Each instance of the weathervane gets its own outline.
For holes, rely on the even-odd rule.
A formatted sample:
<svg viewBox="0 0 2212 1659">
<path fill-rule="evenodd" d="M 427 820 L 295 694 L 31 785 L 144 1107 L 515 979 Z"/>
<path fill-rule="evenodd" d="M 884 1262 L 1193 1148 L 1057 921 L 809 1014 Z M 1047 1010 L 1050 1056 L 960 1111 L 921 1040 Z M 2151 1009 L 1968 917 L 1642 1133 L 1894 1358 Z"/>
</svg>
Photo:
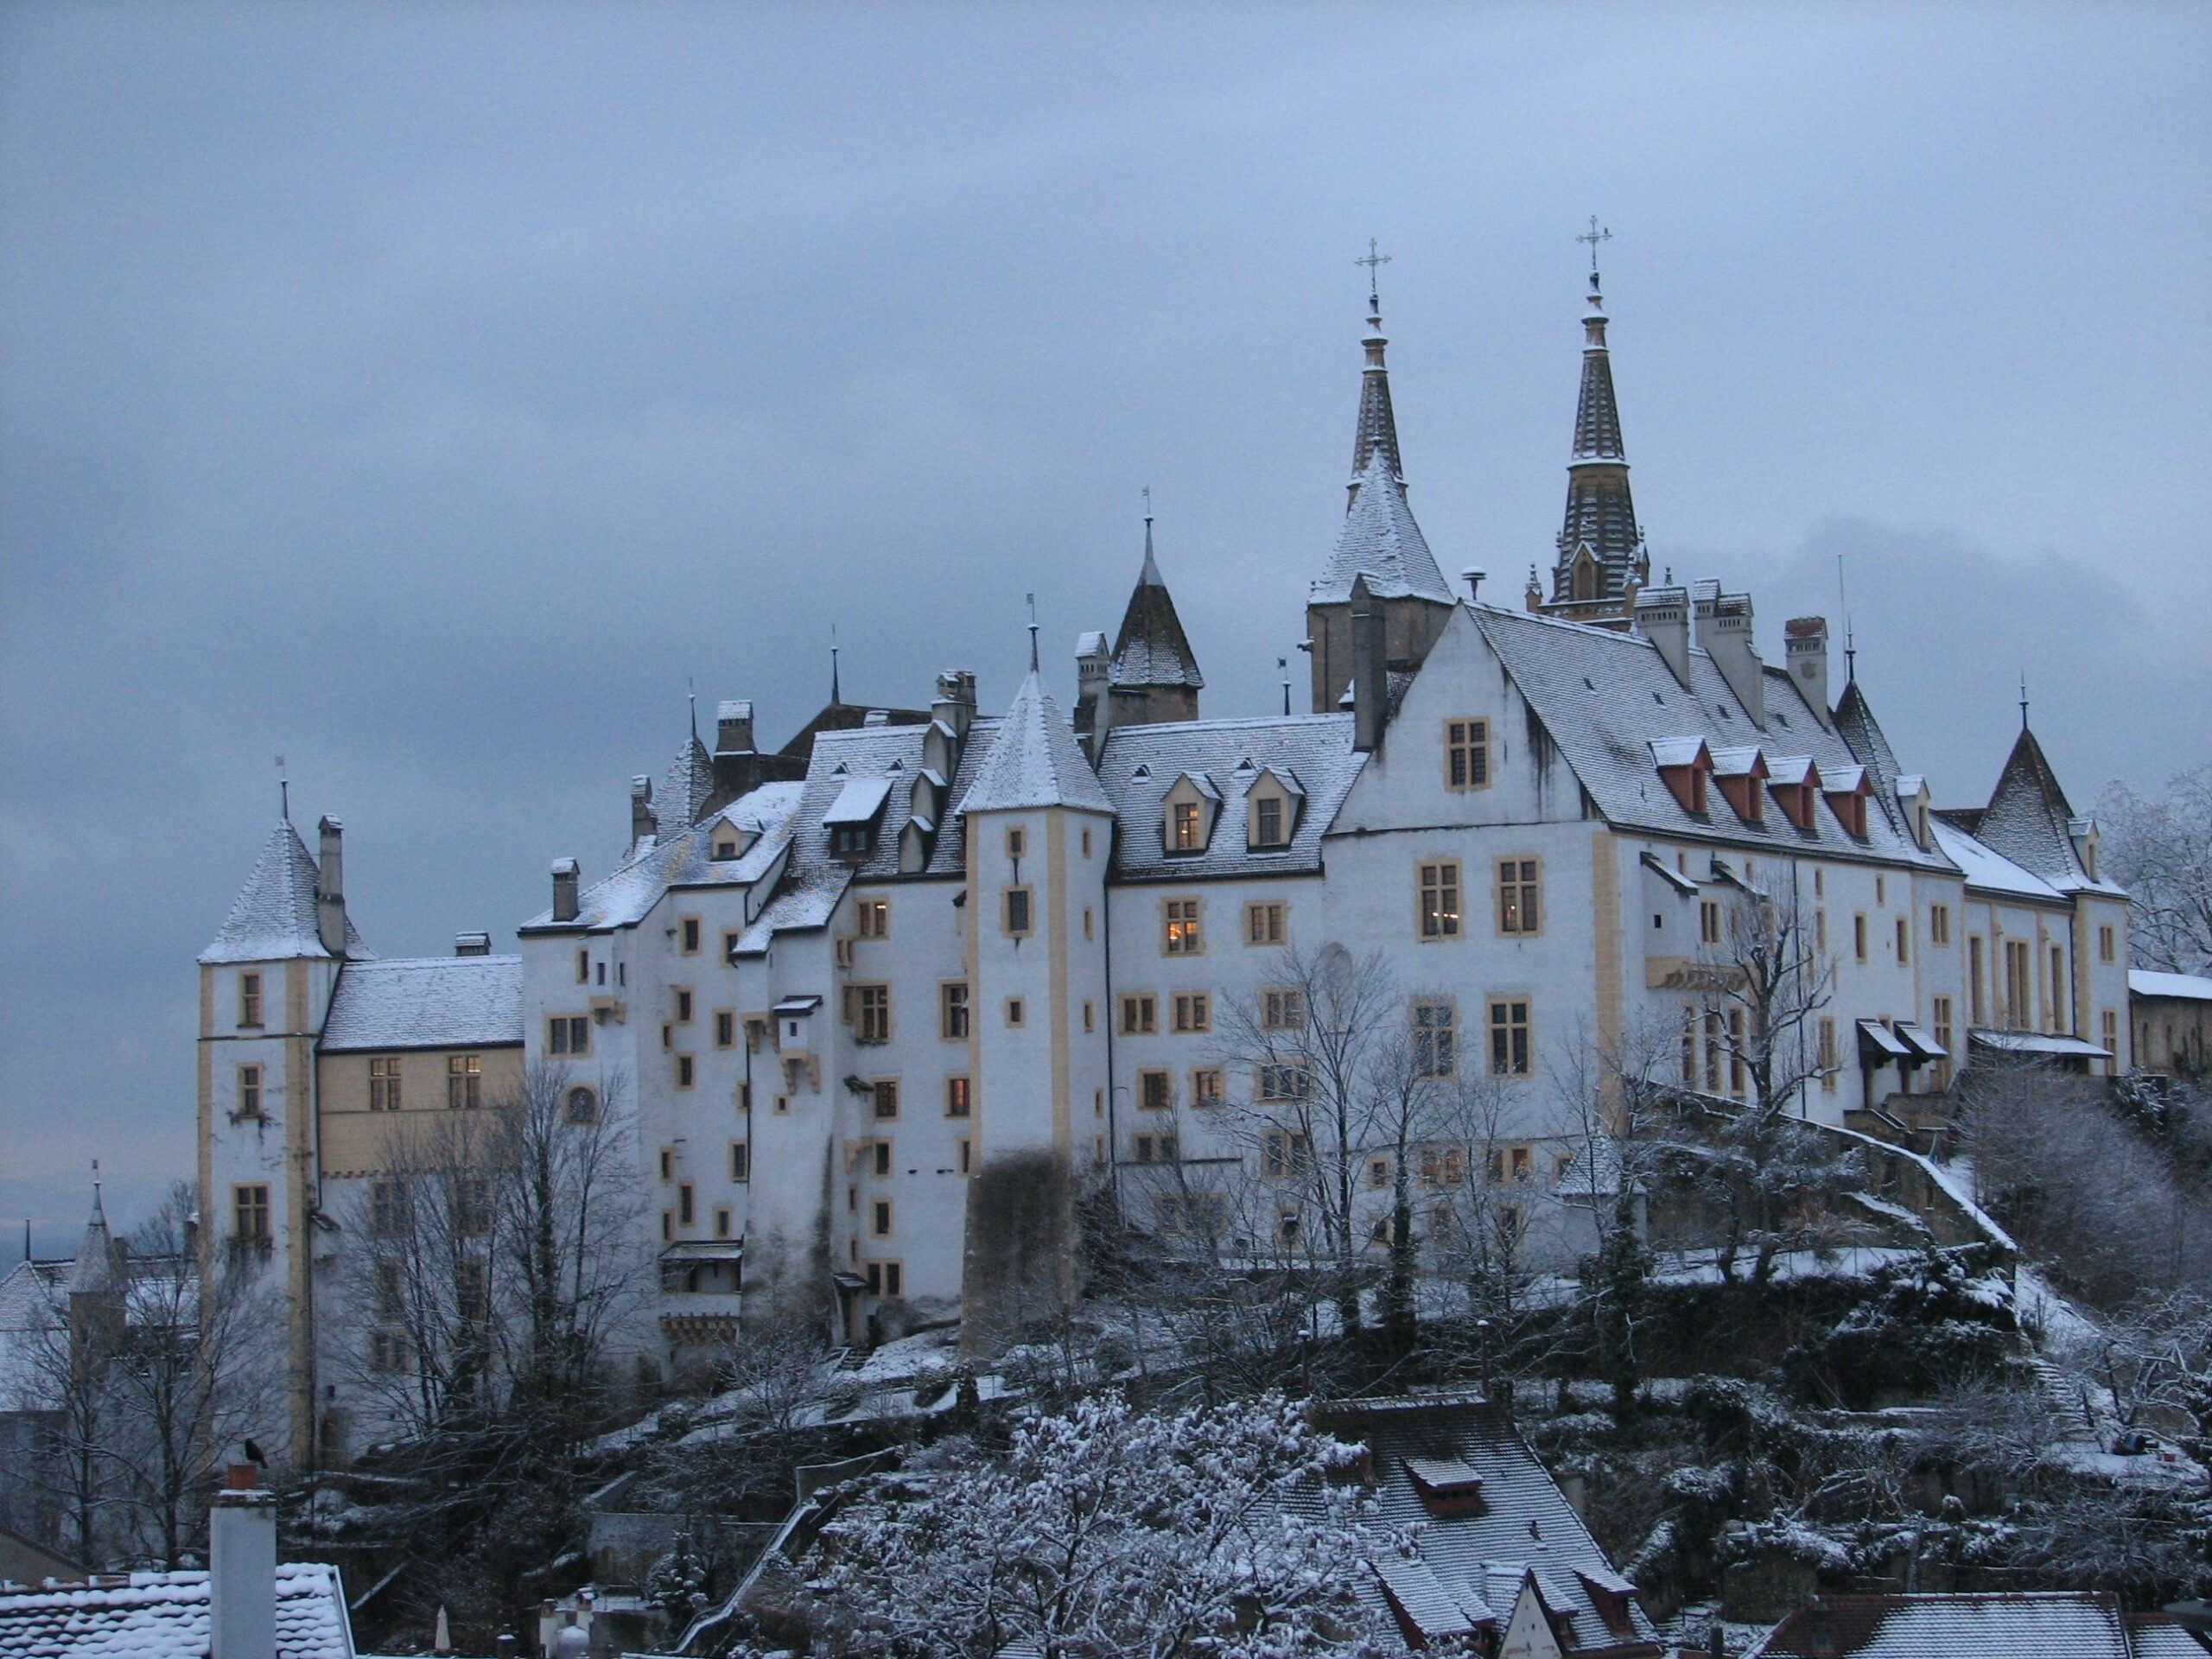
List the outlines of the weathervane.
<svg viewBox="0 0 2212 1659">
<path fill-rule="evenodd" d="M 1039 665 L 1038 644 L 1039 625 L 1036 620 L 1035 594 L 1032 592 L 1025 594 L 1029 617 L 1027 626 L 1030 638 L 1030 669 L 1032 673 L 1039 672 Z"/>
<path fill-rule="evenodd" d="M 289 784 L 286 773 L 286 760 L 284 755 L 279 753 L 275 756 L 275 765 L 278 773 L 280 785 L 280 813 L 284 821 L 289 822 Z"/>
<path fill-rule="evenodd" d="M 1379 316 L 1379 289 L 1376 270 L 1380 264 L 1391 262 L 1391 256 L 1378 254 L 1376 239 L 1370 238 L 1369 254 L 1363 257 L 1355 259 L 1354 264 L 1367 269 L 1370 279 L 1370 310 Z"/>
</svg>

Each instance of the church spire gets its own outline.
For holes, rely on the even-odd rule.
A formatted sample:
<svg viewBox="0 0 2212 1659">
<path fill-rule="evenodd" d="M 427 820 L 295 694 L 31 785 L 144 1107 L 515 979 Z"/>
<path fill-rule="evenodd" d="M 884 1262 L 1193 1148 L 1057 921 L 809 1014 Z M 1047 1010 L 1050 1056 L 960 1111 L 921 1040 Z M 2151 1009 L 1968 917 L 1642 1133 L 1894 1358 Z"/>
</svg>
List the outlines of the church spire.
<svg viewBox="0 0 2212 1659">
<path fill-rule="evenodd" d="M 1379 452 L 1390 476 L 1402 490 L 1404 482 L 1385 359 L 1386 338 L 1382 335 L 1376 269 L 1391 257 L 1377 253 L 1376 242 L 1371 238 L 1369 255 L 1354 262 L 1368 269 L 1370 278 L 1368 332 L 1363 341 L 1365 355 L 1347 505 L 1358 499 L 1362 480 Z"/>
<path fill-rule="evenodd" d="M 1568 471 L 1568 492 L 1548 608 L 1565 609 L 1582 620 L 1603 621 L 1622 614 L 1632 592 L 1648 581 L 1648 559 L 1630 494 L 1620 417 L 1611 369 L 1597 248 L 1611 235 L 1592 217 L 1589 230 L 1577 238 L 1592 248 L 1585 327 L 1584 358 Z"/>
</svg>

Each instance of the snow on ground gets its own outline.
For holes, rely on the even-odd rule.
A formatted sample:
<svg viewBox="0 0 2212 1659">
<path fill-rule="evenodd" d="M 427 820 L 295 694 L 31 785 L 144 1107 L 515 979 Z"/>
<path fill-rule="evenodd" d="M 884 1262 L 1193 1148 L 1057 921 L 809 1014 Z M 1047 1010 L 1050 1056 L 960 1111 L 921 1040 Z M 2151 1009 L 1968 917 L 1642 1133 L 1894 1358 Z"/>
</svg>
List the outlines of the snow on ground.
<svg viewBox="0 0 2212 1659">
<path fill-rule="evenodd" d="M 2016 1271 L 2016 1302 L 2019 1324 L 2042 1350 L 2062 1353 L 2070 1351 L 2094 1340 L 2097 1334 L 2095 1325 L 2071 1300 L 2054 1288 L 2038 1270 L 2022 1263 Z"/>
</svg>

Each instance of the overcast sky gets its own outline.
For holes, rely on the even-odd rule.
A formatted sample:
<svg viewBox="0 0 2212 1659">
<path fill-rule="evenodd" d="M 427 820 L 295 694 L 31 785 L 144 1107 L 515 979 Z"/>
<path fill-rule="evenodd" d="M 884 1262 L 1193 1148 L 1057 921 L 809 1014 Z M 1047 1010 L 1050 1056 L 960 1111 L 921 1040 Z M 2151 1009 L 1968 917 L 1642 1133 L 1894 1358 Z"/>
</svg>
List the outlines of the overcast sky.
<svg viewBox="0 0 2212 1659">
<path fill-rule="evenodd" d="M 1599 214 L 1625 435 L 1656 563 L 1751 588 L 1770 658 L 1788 615 L 1836 607 L 1844 553 L 1863 677 L 1900 753 L 1948 804 L 1984 799 L 2017 724 L 2016 680 L 2077 804 L 2116 777 L 2153 786 L 2212 749 L 2206 290 L 2212 13 L 2202 7 L 1560 8 L 145 6 L 0 10 L 0 1215 L 35 1217 L 41 1249 L 67 1247 L 98 1154 L 128 1211 L 191 1162 L 197 951 L 215 931 L 276 814 L 276 753 L 289 758 L 295 819 L 344 818 L 353 915 L 379 954 L 444 953 L 458 929 L 512 930 L 545 901 L 548 861 L 573 853 L 597 876 L 620 850 L 631 774 L 664 768 L 684 730 L 684 697 L 753 696 L 777 742 L 823 700 L 833 622 L 853 700 L 917 704 L 940 667 L 976 669 L 987 708 L 1013 690 L 1031 590 L 1064 694 L 1077 632 L 1116 624 L 1140 559 L 1139 487 L 1154 488 L 1161 561 L 1221 715 L 1268 709 L 1341 511 L 1357 387 L 1365 239 L 1376 236 L 1410 499 L 1446 571 L 1481 563 L 1510 588 L 1553 551 L 1579 362 L 1583 219 Z"/>
</svg>

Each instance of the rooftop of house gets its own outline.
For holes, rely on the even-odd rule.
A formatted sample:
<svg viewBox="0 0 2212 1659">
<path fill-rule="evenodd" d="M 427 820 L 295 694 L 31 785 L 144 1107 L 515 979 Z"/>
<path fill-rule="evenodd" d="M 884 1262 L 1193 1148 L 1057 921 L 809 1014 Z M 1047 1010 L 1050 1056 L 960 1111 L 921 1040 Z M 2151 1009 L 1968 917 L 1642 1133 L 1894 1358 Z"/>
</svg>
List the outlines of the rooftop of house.
<svg viewBox="0 0 2212 1659">
<path fill-rule="evenodd" d="M 350 961 L 341 967 L 319 1045 L 323 1052 L 518 1046 L 523 1042 L 523 970 L 518 955 Z"/>
<path fill-rule="evenodd" d="M 1750 1650 L 1745 1659 L 1950 1659 L 1961 1655 L 2005 1655 L 2009 1659 L 2180 1659 L 2212 1653 L 2212 1647 L 2158 1613 L 2123 1612 L 2117 1597 L 2108 1592 L 2001 1592 L 1948 1594 L 1855 1594 L 1821 1596 L 1785 1619 Z"/>
<path fill-rule="evenodd" d="M 211 964 L 329 957 L 320 938 L 317 910 L 317 865 L 288 818 L 274 826 L 262 852 L 213 941 L 197 958 L 201 963 Z M 353 960 L 368 956 L 349 919 L 346 932 L 347 957 Z"/>
<path fill-rule="evenodd" d="M 82 1582 L 0 1588 L 0 1659 L 206 1659 L 210 1642 L 209 1575 L 206 1571 L 136 1573 Z M 356 1659 L 338 1567 L 319 1563 L 280 1563 L 276 1569 L 276 1649 L 272 1659 Z"/>
<path fill-rule="evenodd" d="M 1355 581 L 1363 575 L 1371 594 L 1379 599 L 1417 597 L 1449 604 L 1452 593 L 1412 514 L 1395 466 L 1395 454 L 1378 444 L 1355 480 L 1356 490 L 1325 575 L 1311 587 L 1311 601 L 1317 603 L 1348 602 Z"/>
<path fill-rule="evenodd" d="M 2131 996 L 2149 999 L 2164 999 L 2212 1002 L 2212 977 L 2133 969 L 2128 973 L 2128 985 Z"/>
</svg>

